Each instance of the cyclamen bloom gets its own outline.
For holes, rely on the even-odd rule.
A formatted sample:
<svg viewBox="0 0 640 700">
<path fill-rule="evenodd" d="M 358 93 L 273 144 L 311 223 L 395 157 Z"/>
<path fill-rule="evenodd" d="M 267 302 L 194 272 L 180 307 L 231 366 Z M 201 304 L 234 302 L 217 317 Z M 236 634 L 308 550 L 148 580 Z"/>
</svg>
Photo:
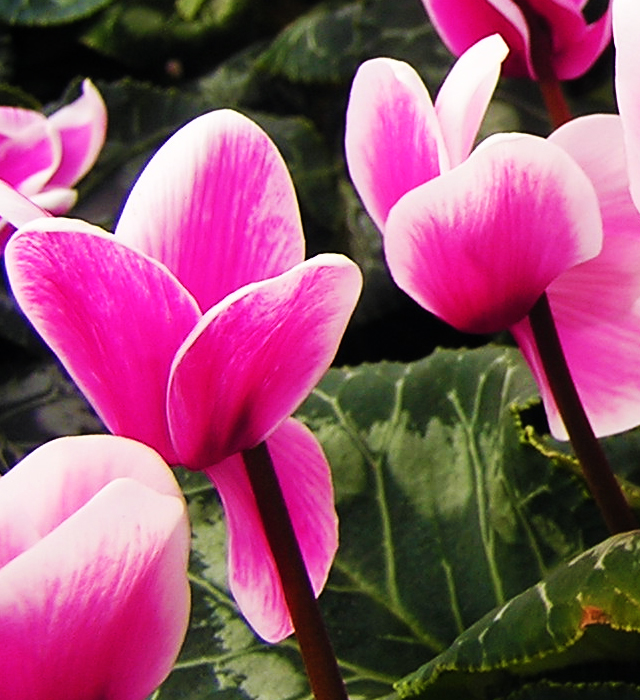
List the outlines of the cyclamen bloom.
<svg viewBox="0 0 640 700">
<path fill-rule="evenodd" d="M 143 700 L 164 680 L 173 666 L 187 629 L 190 601 L 187 571 L 190 536 L 184 500 L 171 471 L 155 451 L 139 443 L 115 436 L 87 436 L 58 439 L 39 448 L 0 479 L 0 645 L 0 697 L 23 700 Z"/>
<path fill-rule="evenodd" d="M 632 360 L 640 344 L 640 320 L 636 312 L 640 289 L 640 219 L 628 195 L 620 124 L 617 117 L 598 116 L 574 121 L 559 129 L 549 140 L 518 134 L 492 136 L 453 169 L 442 168 L 440 137 L 443 121 L 433 121 L 432 109 L 415 80 L 407 90 L 409 66 L 376 75 L 384 89 L 368 90 L 375 74 L 366 70 L 356 76 L 347 115 L 347 156 L 352 179 L 367 209 L 382 230 L 387 263 L 397 284 L 421 305 L 462 331 L 487 333 L 508 328 L 513 333 L 539 385 L 553 435 L 567 438 L 535 346 L 527 315 L 543 291 L 547 293 L 571 372 L 596 434 L 605 435 L 627 430 L 640 422 L 640 365 Z M 395 172 L 420 172 L 424 182 L 413 185 L 408 181 L 396 183 L 388 176 L 392 166 Z M 462 123 L 478 122 L 478 106 L 467 106 L 459 93 Z M 453 110 L 457 93 L 450 92 L 449 110 Z M 425 161 L 431 162 L 431 179 L 426 177 Z"/>
<path fill-rule="evenodd" d="M 550 60 L 556 79 L 565 80 L 576 78 L 585 73 L 601 55 L 611 39 L 611 12 L 610 7 L 596 22 L 588 23 L 582 14 L 588 0 L 422 0 L 429 17 L 443 41 L 454 55 L 460 55 L 480 39 L 495 33 L 500 34 L 508 44 L 511 53 L 504 66 L 505 75 L 538 79 L 551 77 L 537 74 L 535 52 L 550 54 Z"/>
<path fill-rule="evenodd" d="M 99 93 L 89 80 L 84 80 L 82 87 L 83 93 L 78 99 L 47 117 L 37 111 L 11 107 L 0 107 L 0 178 L 28 197 L 40 207 L 55 214 L 64 214 L 76 203 L 77 192 L 72 188 L 93 166 L 103 146 L 106 134 L 107 115 L 104 103 Z M 0 228 L 0 252 L 3 248 L 13 229 L 5 222 Z"/>
<path fill-rule="evenodd" d="M 253 628 L 268 641 L 280 640 L 292 630 L 280 583 L 244 469 L 241 452 L 266 440 L 316 594 L 324 585 L 337 545 L 337 528 L 329 466 L 316 439 L 304 425 L 289 417 L 329 367 L 361 289 L 361 275 L 356 265 L 342 255 L 326 254 L 304 261 L 304 239 L 294 189 L 284 161 L 266 134 L 244 116 L 227 110 L 203 115 L 178 131 L 154 156 L 134 186 L 113 236 L 82 221 L 50 218 L 32 221 L 17 232 L 6 249 L 6 262 L 12 288 L 21 307 L 64 364 L 112 433 L 135 438 L 157 449 L 169 463 L 204 470 L 220 492 L 229 528 L 229 580 L 234 597 Z M 11 208 L 9 192 L 0 196 L 0 212 Z"/>
</svg>

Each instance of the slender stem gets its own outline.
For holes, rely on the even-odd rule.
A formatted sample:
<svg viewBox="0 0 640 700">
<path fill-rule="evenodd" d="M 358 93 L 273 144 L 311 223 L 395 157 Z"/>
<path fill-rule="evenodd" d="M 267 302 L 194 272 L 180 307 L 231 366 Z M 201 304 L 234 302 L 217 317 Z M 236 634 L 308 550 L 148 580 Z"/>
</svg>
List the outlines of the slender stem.
<svg viewBox="0 0 640 700">
<path fill-rule="evenodd" d="M 570 109 L 563 93 L 560 82 L 556 77 L 547 79 L 539 79 L 538 84 L 551 122 L 554 129 L 558 128 L 572 119 L 572 115 Z"/>
<path fill-rule="evenodd" d="M 552 28 L 544 17 L 531 7 L 529 0 L 514 0 L 522 12 L 529 30 L 530 56 L 533 68 L 551 122 L 554 129 L 571 120 L 572 116 L 565 98 L 552 61 L 553 53 L 553 45 Z"/>
<path fill-rule="evenodd" d="M 557 331 L 547 296 L 544 293 L 529 313 L 529 319 L 536 344 L 549 385 L 589 488 L 612 534 L 638 529 L 638 523 L 625 498 L 591 426 L 570 373 Z"/>
<path fill-rule="evenodd" d="M 279 575 L 313 694 L 317 700 L 349 700 L 346 691 L 337 662 L 308 574 L 273 464 L 266 443 L 262 442 L 256 447 L 242 452 L 245 466 L 253 491 L 264 529 Z"/>
</svg>

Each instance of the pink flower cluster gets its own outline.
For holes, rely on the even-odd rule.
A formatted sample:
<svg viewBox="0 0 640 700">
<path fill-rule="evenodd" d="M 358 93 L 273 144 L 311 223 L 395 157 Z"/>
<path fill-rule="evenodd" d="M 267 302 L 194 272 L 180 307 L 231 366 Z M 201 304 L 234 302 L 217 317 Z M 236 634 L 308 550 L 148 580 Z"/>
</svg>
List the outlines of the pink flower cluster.
<svg viewBox="0 0 640 700">
<path fill-rule="evenodd" d="M 357 266 L 342 255 L 323 254 L 305 261 L 303 232 L 293 185 L 282 157 L 266 134 L 241 114 L 222 109 L 193 120 L 169 139 L 148 164 L 129 195 L 114 235 L 79 220 L 48 216 L 21 181 L 0 183 L 0 211 L 18 229 L 6 245 L 5 261 L 15 297 L 116 437 L 70 439 L 42 447 L 0 481 L 0 497 L 7 526 L 0 536 L 0 639 L 5 649 L 0 695 L 15 698 L 104 698 L 140 700 L 163 680 L 175 659 L 185 632 L 189 601 L 185 567 L 188 550 L 187 523 L 182 498 L 164 463 L 205 471 L 218 490 L 229 524 L 229 584 L 242 613 L 262 638 L 276 642 L 292 632 L 290 614 L 240 453 L 266 440 L 315 594 L 323 588 L 337 547 L 337 524 L 329 465 L 315 436 L 291 416 L 331 363 L 363 283 Z M 86 140 L 77 138 L 75 175 L 87 165 Z M 72 178 L 48 174 L 48 182 L 71 182 Z M 62 164 L 75 158 L 68 152 L 59 164 L 62 173 L 72 172 Z M 32 146 L 34 164 L 41 142 Z"/>
</svg>

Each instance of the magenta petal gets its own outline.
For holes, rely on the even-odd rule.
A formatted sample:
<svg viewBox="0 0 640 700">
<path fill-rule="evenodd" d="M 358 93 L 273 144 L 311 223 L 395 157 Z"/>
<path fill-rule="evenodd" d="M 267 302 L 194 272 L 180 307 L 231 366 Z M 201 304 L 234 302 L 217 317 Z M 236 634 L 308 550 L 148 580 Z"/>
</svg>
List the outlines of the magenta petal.
<svg viewBox="0 0 640 700">
<path fill-rule="evenodd" d="M 134 246 L 164 263 L 194 296 L 204 311 L 241 286 L 277 275 L 303 260 L 304 242 L 297 202 L 289 173 L 281 156 L 269 138 L 258 126 L 242 115 L 229 110 L 221 110 L 206 114 L 192 121 L 171 137 L 155 155 L 142 173 L 129 196 L 116 230 L 117 238 Z"/>
<path fill-rule="evenodd" d="M 58 135 L 43 115 L 30 110 L 0 106 L 0 178 L 27 195 L 35 193 L 45 185 L 58 166 L 61 158 L 61 145 Z"/>
<path fill-rule="evenodd" d="M 93 166 L 102 148 L 106 136 L 107 116 L 106 107 L 99 93 L 89 79 L 83 81 L 82 89 L 83 94 L 72 103 L 63 107 L 49 117 L 49 124 L 58 132 L 62 147 L 61 162 L 48 183 L 49 186 L 70 187 L 76 184 Z"/>
<path fill-rule="evenodd" d="M 106 485 L 117 478 L 131 478 L 161 494 L 181 497 L 181 491 L 172 473 L 156 452 L 138 442 L 109 435 L 94 435 L 61 438 L 45 444 L 27 456 L 1 480 L 0 493 L 0 568 L 54 529 L 88 501 Z"/>
<path fill-rule="evenodd" d="M 498 33 L 509 46 L 510 52 L 503 69 L 505 74 L 518 77 L 526 76 L 533 77 L 534 73 L 529 54 L 529 29 L 521 11 L 513 0 L 423 0 L 423 4 L 435 28 L 445 44 L 455 55 L 459 56 L 482 38 Z"/>
<path fill-rule="evenodd" d="M 254 630 L 266 641 L 278 642 L 292 632 L 292 626 L 281 585 L 263 529 L 241 455 L 234 455 L 223 462 L 207 469 L 207 474 L 218 489 L 226 514 L 229 534 L 228 553 L 230 588 L 241 611 Z M 298 421 L 289 418 L 268 438 L 267 443 L 315 593 L 319 594 L 324 585 L 337 548 L 338 532 L 329 465 L 314 435 Z"/>
<path fill-rule="evenodd" d="M 616 62 L 615 79 L 618 108 L 623 124 L 631 193 L 636 206 L 640 209 L 640 83 L 638 79 L 637 44 L 640 33 L 640 4 L 635 0 L 616 0 L 613 6 L 613 29 L 616 52 Z"/>
<path fill-rule="evenodd" d="M 447 147 L 451 167 L 458 165 L 469 155 L 499 78 L 501 65 L 510 50 L 499 35 L 492 35 L 481 40 L 465 52 L 454 65 L 444 82 L 437 96 L 435 105 L 438 118 Z"/>
<path fill-rule="evenodd" d="M 567 269 L 598 254 L 603 240 L 598 202 L 592 185 L 584 173 L 563 150 L 536 136 L 498 136 L 490 137 L 459 167 L 406 194 L 391 212 L 384 241 L 389 268 L 398 285 L 423 306 L 455 327 L 466 332 L 487 333 L 505 329 L 524 317 L 551 281 Z"/>
<path fill-rule="evenodd" d="M 406 192 L 440 174 L 441 170 L 449 168 L 449 162 L 439 124 L 429 94 L 417 73 L 407 63 L 385 58 L 369 60 L 361 65 L 354 79 L 347 111 L 345 144 L 347 161 L 351 178 L 366 208 L 379 229 L 383 230 L 390 209 Z"/>
<path fill-rule="evenodd" d="M 581 7 L 570 7 L 563 12 L 567 18 L 561 23 L 556 19 L 553 27 L 563 31 L 565 36 L 559 38 L 560 45 L 554 53 L 553 63 L 557 77 L 561 80 L 568 80 L 576 78 L 582 75 L 591 67 L 606 48 L 611 40 L 612 28 L 612 2 L 601 17 L 594 23 L 587 25 L 581 11 Z"/>
<path fill-rule="evenodd" d="M 184 501 L 179 497 L 160 494 L 131 478 L 114 480 L 51 532 L 0 569 L 0 639 L 3 650 L 0 660 L 0 697 L 16 700 L 81 700 L 105 698 L 112 700 L 143 700 L 170 672 L 186 631 L 189 609 L 189 593 L 186 570 L 189 547 L 189 534 Z"/>
<path fill-rule="evenodd" d="M 170 378 L 168 412 L 172 439 L 182 464 L 195 469 L 203 468 L 262 441 L 300 404 L 330 365 L 360 292 L 362 275 L 356 265 L 341 255 L 324 254 L 300 264 L 281 276 L 245 287 L 207 312 L 176 354 Z"/>
<path fill-rule="evenodd" d="M 165 410 L 167 381 L 174 354 L 200 317 L 195 301 L 168 271 L 157 262 L 115 241 L 111 235 L 80 221 L 63 219 L 41 219 L 14 235 L 8 244 L 5 255 L 9 278 L 18 303 L 41 335 L 51 347 L 112 432 L 137 439 L 156 448 L 170 464 L 176 461 L 169 437 Z"/>
</svg>

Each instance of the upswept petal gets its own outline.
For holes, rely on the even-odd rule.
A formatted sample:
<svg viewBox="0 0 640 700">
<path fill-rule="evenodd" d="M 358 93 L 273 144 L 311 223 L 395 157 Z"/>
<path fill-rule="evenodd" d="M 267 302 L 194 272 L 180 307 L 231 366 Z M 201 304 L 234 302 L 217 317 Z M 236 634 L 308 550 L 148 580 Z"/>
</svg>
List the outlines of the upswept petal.
<svg viewBox="0 0 640 700">
<path fill-rule="evenodd" d="M 426 88 L 417 73 L 408 64 L 388 58 L 377 58 L 365 62 L 359 68 L 354 79 L 347 110 L 345 144 L 347 162 L 351 178 L 367 210 L 379 229 L 383 230 L 390 209 L 406 192 L 438 175 L 449 167 L 449 161 L 437 116 Z"/>
<path fill-rule="evenodd" d="M 186 570 L 189 547 L 189 535 L 184 502 L 179 497 L 163 495 L 131 479 L 119 479 L 105 486 L 98 494 L 46 536 L 0 569 L 0 637 L 3 649 L 0 661 L 0 697 L 18 700 L 86 700 L 93 697 L 114 700 L 144 700 L 170 672 L 186 632 L 189 610 L 189 592 Z"/>
<path fill-rule="evenodd" d="M 221 463 L 208 468 L 206 473 L 218 489 L 225 511 L 229 531 L 228 550 L 229 583 L 235 600 L 253 629 L 266 641 L 278 642 L 292 632 L 292 626 L 281 585 L 263 529 L 241 455 L 234 455 Z M 289 418 L 266 440 L 316 596 L 322 590 L 337 548 L 338 537 L 337 524 L 329 466 L 315 436 L 302 423 Z"/>
<path fill-rule="evenodd" d="M 458 57 L 480 39 L 498 33 L 510 47 L 510 53 L 504 63 L 503 74 L 518 77 L 528 76 L 533 77 L 534 73 L 529 54 L 529 30 L 522 12 L 512 0 L 422 0 L 433 25 L 447 47 Z"/>
<path fill-rule="evenodd" d="M 602 227 L 596 194 L 587 176 L 563 150 L 541 138 L 525 135 L 496 135 L 488 139 L 460 166 L 405 195 L 391 212 L 384 241 L 388 265 L 398 285 L 424 307 L 463 332 L 487 333 L 505 329 L 523 318 L 552 280 L 569 268 L 598 254 L 602 244 Z"/>
<path fill-rule="evenodd" d="M 72 103 L 63 107 L 48 118 L 49 124 L 58 132 L 62 147 L 61 159 L 57 169 L 48 182 L 48 186 L 66 188 L 75 185 L 90 169 L 95 163 L 105 141 L 107 122 L 107 112 L 103 99 L 90 80 L 84 79 L 82 86 L 82 95 Z"/>
<path fill-rule="evenodd" d="M 492 35 L 480 40 L 461 55 L 450 71 L 436 96 L 435 107 L 449 156 L 450 166 L 454 167 L 466 159 L 471 151 L 490 100 L 494 92 L 500 73 L 502 63 L 509 53 L 508 46 L 499 35 Z"/>
<path fill-rule="evenodd" d="M 596 434 L 602 436 L 620 432 L 640 424 L 640 364 L 628 361 L 640 346 L 640 252 L 640 215 L 633 205 L 629 192 L 621 121 L 616 115 L 593 115 L 574 120 L 552 134 L 550 139 L 567 151 L 589 176 L 596 189 L 603 217 L 604 239 L 601 254 L 561 275 L 548 287 L 548 294 L 563 347 L 575 382 Z M 512 330 L 539 383 L 553 435 L 562 440 L 567 436 L 545 378 L 528 323 L 522 322 Z"/>
<path fill-rule="evenodd" d="M 182 128 L 163 145 L 148 164 L 133 187 L 116 229 L 116 238 L 142 250 L 165 264 L 194 296 L 204 311 L 241 286 L 278 275 L 304 259 L 304 241 L 297 201 L 290 176 L 283 159 L 270 139 L 258 126 L 242 115 L 229 110 L 218 110 L 199 117 Z"/>
<path fill-rule="evenodd" d="M 155 448 L 170 463 L 177 462 L 169 436 L 165 409 L 167 383 L 174 354 L 200 317 L 196 302 L 165 267 L 156 261 L 114 240 L 111 235 L 82 221 L 50 218 L 36 221 L 15 234 L 7 246 L 5 257 L 10 283 L 19 304 L 113 433 L 135 438 Z"/>
<path fill-rule="evenodd" d="M 172 440 L 182 464 L 196 470 L 219 462 L 237 452 L 253 447 L 262 441 L 293 412 L 329 367 L 359 295 L 362 282 L 361 273 L 355 264 L 343 256 L 335 254 L 322 254 L 300 264 L 280 276 L 244 287 L 207 312 L 177 352 L 171 371 L 168 398 L 168 414 Z"/>
<path fill-rule="evenodd" d="M 613 4 L 613 31 L 616 50 L 615 81 L 617 102 L 624 129 L 624 135 L 631 192 L 635 204 L 640 210 L 640 83 L 637 70 L 637 44 L 640 33 L 640 4 L 634 0 L 616 0 Z"/>
<path fill-rule="evenodd" d="M 60 438 L 45 444 L 24 458 L 19 465 L 2 477 L 0 489 L 0 568 L 41 539 L 86 503 L 107 484 L 118 478 L 129 478 L 147 486 L 160 494 L 182 498 L 182 493 L 171 471 L 156 452 L 141 443 L 124 438 L 107 435 L 91 435 Z"/>
<path fill-rule="evenodd" d="M 27 195 L 37 192 L 46 184 L 59 165 L 61 154 L 61 143 L 58 135 L 43 115 L 31 110 L 7 107 L 1 107 L 0 112 L 0 178 Z"/>
</svg>

